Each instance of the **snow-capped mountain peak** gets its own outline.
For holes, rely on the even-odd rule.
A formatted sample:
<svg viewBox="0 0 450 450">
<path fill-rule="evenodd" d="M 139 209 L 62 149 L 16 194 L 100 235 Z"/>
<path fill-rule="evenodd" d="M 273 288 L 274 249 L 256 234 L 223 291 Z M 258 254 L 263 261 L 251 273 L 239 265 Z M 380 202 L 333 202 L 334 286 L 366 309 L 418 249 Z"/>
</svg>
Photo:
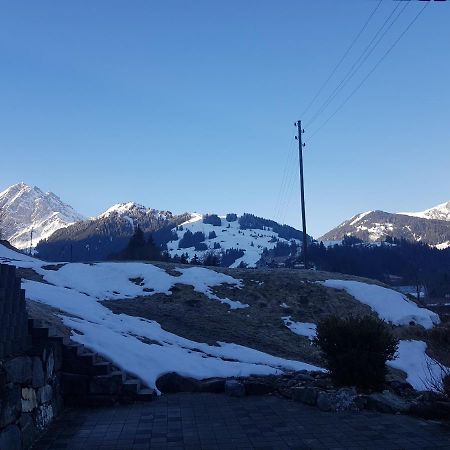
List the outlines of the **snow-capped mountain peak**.
<svg viewBox="0 0 450 450">
<path fill-rule="evenodd" d="M 450 221 L 450 201 L 446 202 L 420 212 L 401 212 L 397 214 L 400 214 L 415 217 L 423 218 L 427 219 L 444 220 Z"/>
<path fill-rule="evenodd" d="M 70 206 L 62 201 L 58 196 L 50 192 L 44 192 L 36 186 L 30 186 L 22 182 L 9 187 L 0 194 L 0 230 L 2 237 L 18 248 L 28 248 L 31 244 L 31 232 L 33 232 L 33 246 L 37 244 L 39 241 L 48 237 L 55 231 L 83 219 L 83 216 L 77 212 Z"/>
<path fill-rule="evenodd" d="M 128 213 L 133 210 L 137 210 L 146 211 L 147 209 L 145 206 L 138 204 L 134 202 L 128 202 L 124 203 L 119 203 L 114 205 L 109 208 L 104 212 L 97 217 L 102 218 L 107 217 L 113 214 L 123 215 Z"/>
</svg>

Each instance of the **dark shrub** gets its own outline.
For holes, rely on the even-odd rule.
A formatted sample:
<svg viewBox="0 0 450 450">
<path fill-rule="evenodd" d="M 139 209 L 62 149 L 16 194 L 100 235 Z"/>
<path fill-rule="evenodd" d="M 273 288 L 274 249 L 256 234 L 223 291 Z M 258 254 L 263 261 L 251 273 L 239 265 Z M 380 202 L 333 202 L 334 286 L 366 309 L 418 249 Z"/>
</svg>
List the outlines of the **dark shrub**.
<svg viewBox="0 0 450 450">
<path fill-rule="evenodd" d="M 205 240 L 205 236 L 203 232 L 198 231 L 198 232 L 193 233 L 189 230 L 186 230 L 186 231 L 183 236 L 179 241 L 178 246 L 179 249 L 194 247 L 197 244 L 204 241 Z"/>
<path fill-rule="evenodd" d="M 204 251 L 208 250 L 208 247 L 206 243 L 200 242 L 195 244 L 194 249 L 197 251 Z"/>
<path fill-rule="evenodd" d="M 221 220 L 218 216 L 217 214 L 207 214 L 203 216 L 203 223 L 208 224 L 210 224 L 214 226 L 221 226 Z"/>
<path fill-rule="evenodd" d="M 321 349 L 327 366 L 335 383 L 339 385 L 353 385 L 365 388 L 380 388 L 385 381 L 386 369 L 386 361 L 394 359 L 398 344 L 398 340 L 392 333 L 391 328 L 382 320 L 368 315 L 363 317 L 355 317 L 341 318 L 337 316 L 331 316 L 320 321 L 317 327 L 317 337 L 315 341 Z"/>
<path fill-rule="evenodd" d="M 226 220 L 229 222 L 233 222 L 237 220 L 237 214 L 233 213 L 228 213 L 226 216 Z"/>
</svg>

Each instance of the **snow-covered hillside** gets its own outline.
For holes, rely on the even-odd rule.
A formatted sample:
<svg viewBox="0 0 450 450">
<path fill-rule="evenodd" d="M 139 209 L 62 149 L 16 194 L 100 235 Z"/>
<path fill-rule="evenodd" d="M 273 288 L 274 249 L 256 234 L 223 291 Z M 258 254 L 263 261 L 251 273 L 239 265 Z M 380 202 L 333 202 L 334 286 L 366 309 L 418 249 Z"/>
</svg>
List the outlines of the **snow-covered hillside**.
<svg viewBox="0 0 450 450">
<path fill-rule="evenodd" d="M 270 227 L 258 228 L 242 228 L 239 221 L 240 217 L 238 216 L 233 220 L 227 220 L 225 216 L 219 216 L 220 224 L 205 223 L 201 214 L 193 213 L 191 219 L 185 222 L 180 226 L 172 230 L 177 233 L 178 240 L 172 240 L 167 243 L 167 246 L 170 256 L 180 256 L 187 253 L 189 261 L 196 255 L 202 261 L 206 254 L 213 253 L 219 255 L 224 251 L 232 249 L 242 250 L 244 254 L 233 262 L 229 267 L 238 267 L 242 262 L 249 267 L 255 267 L 262 255 L 265 248 L 271 250 L 280 242 L 288 244 L 293 240 L 299 247 L 301 244 L 299 239 L 286 239 L 282 237 Z M 203 249 L 194 246 L 184 247 L 180 244 L 181 240 L 187 231 L 194 233 L 203 233 L 205 237 Z"/>
<path fill-rule="evenodd" d="M 61 261 L 68 260 L 72 257 L 76 261 L 93 261 L 104 260 L 125 248 L 138 225 L 146 235 L 153 233 L 155 239 L 162 233 L 183 222 L 191 216 L 187 214 L 175 215 L 168 211 L 163 211 L 145 207 L 134 202 L 128 202 L 114 205 L 98 216 L 78 222 L 56 232 L 48 239 L 40 243 L 37 249 L 39 256 L 44 259 Z"/>
<path fill-rule="evenodd" d="M 240 280 L 202 267 L 180 268 L 181 276 L 176 276 L 151 264 L 139 263 L 102 263 L 92 264 L 72 263 L 66 264 L 58 270 L 47 270 L 45 262 L 13 251 L 0 244 L 0 262 L 23 268 L 31 268 L 43 277 L 46 283 L 27 280 L 23 282 L 27 298 L 60 309 L 65 325 L 76 331 L 72 335 L 72 339 L 105 356 L 121 368 L 137 376 L 149 386 L 155 389 L 157 377 L 173 370 L 184 376 L 190 376 L 199 379 L 219 376 L 226 377 L 280 373 L 284 370 L 323 370 L 310 364 L 278 357 L 233 343 L 218 342 L 216 346 L 190 340 L 164 330 L 157 322 L 124 314 L 114 314 L 99 301 L 144 296 L 150 297 L 157 293 L 171 294 L 170 289 L 177 284 L 191 284 L 196 291 L 205 294 L 208 299 L 227 304 L 230 312 L 247 306 L 235 300 L 219 298 L 212 292 L 212 288 L 225 283 L 230 285 L 241 286 Z"/>
<path fill-rule="evenodd" d="M 318 239 L 320 241 L 339 241 L 343 239 L 345 235 L 356 237 L 366 242 L 377 242 L 384 241 L 387 236 L 418 242 L 424 242 L 442 249 L 447 247 L 450 242 L 450 220 L 443 218 L 448 217 L 445 212 L 447 204 L 443 204 L 441 209 L 430 209 L 429 213 L 425 212 L 423 213 L 397 214 L 380 211 L 370 211 L 358 214 L 342 223 Z"/>
<path fill-rule="evenodd" d="M 400 214 L 415 217 L 423 218 L 428 219 L 443 220 L 450 221 L 450 201 L 446 202 L 420 212 L 401 212 L 397 214 Z"/>
<path fill-rule="evenodd" d="M 83 216 L 75 211 L 72 207 L 62 201 L 54 194 L 50 192 L 45 193 L 37 187 L 33 187 L 24 183 L 20 183 L 9 187 L 4 191 L 0 193 L 0 230 L 3 239 L 7 240 L 13 245 L 18 248 L 23 249 L 29 248 L 31 244 L 31 231 L 33 231 L 33 247 L 40 241 L 49 237 L 57 230 L 65 227 L 83 219 Z"/>
<path fill-rule="evenodd" d="M 233 276 L 202 267 L 182 267 L 168 271 L 151 264 L 131 262 L 127 263 L 69 263 L 50 268 L 46 262 L 19 253 L 0 245 L 0 262 L 34 270 L 42 277 L 44 282 L 24 280 L 23 285 L 28 299 L 49 305 L 61 311 L 60 316 L 66 326 L 73 330 L 72 339 L 99 353 L 112 361 L 119 367 L 135 375 L 151 387 L 155 387 L 157 378 L 166 373 L 174 371 L 182 375 L 200 379 L 218 376 L 223 377 L 244 376 L 252 374 L 275 374 L 287 370 L 323 370 L 316 366 L 299 361 L 278 357 L 246 346 L 221 341 L 211 345 L 201 341 L 191 340 L 167 331 L 156 321 L 121 313 L 116 315 L 105 305 L 105 301 L 113 302 L 120 299 L 130 303 L 134 297 L 153 299 L 156 303 L 163 300 L 155 294 L 163 294 L 169 299 L 173 295 L 172 288 L 185 284 L 192 286 L 195 292 L 204 294 L 204 302 L 223 303 L 219 314 L 236 315 L 238 321 L 242 313 L 253 316 L 257 304 L 247 305 L 234 298 L 229 299 L 215 294 L 213 288 L 224 284 L 234 287 L 239 293 L 246 288 L 245 282 Z M 345 289 L 358 301 L 370 306 L 379 316 L 396 324 L 407 326 L 411 320 L 429 329 L 440 320 L 437 315 L 408 301 L 398 292 L 365 283 L 352 283 L 347 280 L 328 280 L 324 283 L 327 288 Z M 413 386 L 418 389 L 426 387 L 428 357 L 425 342 L 402 340 L 396 359 L 388 363 L 392 366 L 404 370 Z M 286 304 L 282 304 L 278 311 L 280 326 L 284 324 L 292 333 L 312 339 L 315 334 L 315 323 L 296 322 L 285 313 Z M 436 367 L 434 375 L 438 380 L 441 374 Z M 262 322 L 258 325 L 264 330 L 266 323 Z"/>
</svg>

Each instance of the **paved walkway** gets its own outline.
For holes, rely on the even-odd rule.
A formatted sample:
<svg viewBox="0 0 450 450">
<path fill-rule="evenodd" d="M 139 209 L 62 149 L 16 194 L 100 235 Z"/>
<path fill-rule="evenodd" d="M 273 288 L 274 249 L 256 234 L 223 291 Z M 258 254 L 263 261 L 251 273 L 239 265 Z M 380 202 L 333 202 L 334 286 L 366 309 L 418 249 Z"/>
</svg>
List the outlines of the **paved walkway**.
<svg viewBox="0 0 450 450">
<path fill-rule="evenodd" d="M 262 449 L 336 449 L 340 448 L 363 449 L 421 449 L 450 448 L 450 429 L 437 423 L 424 421 L 405 416 L 365 412 L 361 413 L 326 413 L 312 407 L 271 396 L 259 397 L 231 398 L 223 395 L 207 394 L 177 394 L 165 396 L 151 403 L 106 408 L 69 410 L 54 423 L 48 433 L 35 445 L 33 449 L 116 449 L 120 450 L 137 449 L 231 450 Z"/>
</svg>

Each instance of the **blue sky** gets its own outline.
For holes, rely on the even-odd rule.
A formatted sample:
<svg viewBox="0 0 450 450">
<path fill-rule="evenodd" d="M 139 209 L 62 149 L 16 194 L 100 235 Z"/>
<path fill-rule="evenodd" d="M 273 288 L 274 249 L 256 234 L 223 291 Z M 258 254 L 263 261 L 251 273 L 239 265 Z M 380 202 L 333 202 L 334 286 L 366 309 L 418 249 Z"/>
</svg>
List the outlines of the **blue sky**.
<svg viewBox="0 0 450 450">
<path fill-rule="evenodd" d="M 299 118 L 307 123 L 344 76 L 398 2 L 383 1 L 367 27 L 317 101 L 303 117 L 299 117 L 370 15 L 379 1 L 164 1 L 24 2 L 0 1 L 0 111 L 1 189 L 20 180 L 52 191 L 85 215 L 96 215 L 115 203 L 132 200 L 159 209 L 224 213 L 248 211 L 298 226 L 300 222 L 293 122 Z M 411 2 L 346 87 L 306 131 L 305 167 L 308 229 L 316 237 L 361 210 L 380 209 L 388 211 L 421 210 L 450 199 L 450 87 L 450 2 L 431 2 L 412 27 L 344 107 L 308 142 L 310 136 L 355 88 L 423 6 L 424 2 Z"/>
</svg>

